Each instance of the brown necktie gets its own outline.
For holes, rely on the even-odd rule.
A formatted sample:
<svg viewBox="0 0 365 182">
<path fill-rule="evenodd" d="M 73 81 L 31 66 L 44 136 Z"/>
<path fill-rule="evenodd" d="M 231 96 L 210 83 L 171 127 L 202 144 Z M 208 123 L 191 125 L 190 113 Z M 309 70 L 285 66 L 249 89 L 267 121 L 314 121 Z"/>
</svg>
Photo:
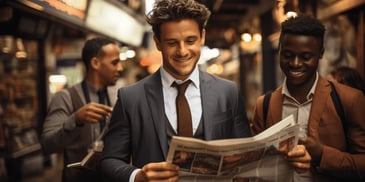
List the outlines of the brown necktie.
<svg viewBox="0 0 365 182">
<path fill-rule="evenodd" d="M 192 119 L 190 110 L 189 105 L 185 96 L 185 92 L 188 86 L 191 82 L 191 80 L 189 80 L 179 85 L 174 82 L 173 86 L 177 86 L 178 93 L 176 99 L 177 120 L 177 125 L 178 129 L 177 129 L 179 137 L 180 136 L 191 137 L 193 136 L 192 127 Z"/>
</svg>

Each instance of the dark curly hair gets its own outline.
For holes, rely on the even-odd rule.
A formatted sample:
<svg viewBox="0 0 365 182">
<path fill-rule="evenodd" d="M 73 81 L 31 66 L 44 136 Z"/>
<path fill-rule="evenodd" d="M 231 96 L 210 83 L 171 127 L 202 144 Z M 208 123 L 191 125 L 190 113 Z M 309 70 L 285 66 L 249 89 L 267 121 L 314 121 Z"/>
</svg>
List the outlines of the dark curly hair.
<svg viewBox="0 0 365 182">
<path fill-rule="evenodd" d="M 192 19 L 197 22 L 199 26 L 200 32 L 205 28 L 208 20 L 211 14 L 208 8 L 201 4 L 193 0 L 158 0 L 154 5 L 153 10 L 148 13 L 146 17 L 146 21 L 152 26 L 152 29 L 156 37 L 159 39 L 161 31 L 160 29 L 161 25 L 165 22 L 182 20 L 183 19 Z"/>
<path fill-rule="evenodd" d="M 110 39 L 99 37 L 95 37 L 97 38 L 93 38 L 86 41 L 82 50 L 82 59 L 85 65 L 86 70 L 88 70 L 90 65 L 90 62 L 93 57 L 100 57 L 104 56 L 104 52 L 102 51 L 102 47 L 108 44 L 115 44 L 117 43 Z"/>
<path fill-rule="evenodd" d="M 289 18 L 286 20 L 281 24 L 281 31 L 279 41 L 279 46 L 285 34 L 305 35 L 310 36 L 316 37 L 319 41 L 323 50 L 324 46 L 324 35 L 326 30 L 323 24 L 317 19 L 313 17 L 304 15 L 300 15 L 302 16 L 293 17 Z"/>
</svg>

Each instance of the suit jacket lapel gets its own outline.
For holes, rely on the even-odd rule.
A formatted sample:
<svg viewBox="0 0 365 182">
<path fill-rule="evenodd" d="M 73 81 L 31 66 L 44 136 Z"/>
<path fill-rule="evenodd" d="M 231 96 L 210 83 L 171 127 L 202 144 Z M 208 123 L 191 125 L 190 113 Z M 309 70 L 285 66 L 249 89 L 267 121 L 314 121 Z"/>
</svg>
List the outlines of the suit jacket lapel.
<svg viewBox="0 0 365 182">
<path fill-rule="evenodd" d="M 318 132 L 317 132 L 321 115 L 322 114 L 329 96 L 330 96 L 331 89 L 329 83 L 323 79 L 324 78 L 319 77 L 312 102 L 310 114 L 308 122 L 308 133 L 310 136 L 319 137 L 313 135 L 317 135 Z"/>
<path fill-rule="evenodd" d="M 321 115 L 322 114 L 326 104 L 327 100 L 330 95 L 331 90 L 328 82 L 323 79 L 320 76 L 315 90 L 315 94 L 312 102 L 310 114 L 308 122 L 308 135 L 317 137 L 317 132 Z M 282 91 L 282 86 L 281 86 L 272 93 L 272 99 L 270 102 L 270 107 L 268 115 L 268 122 L 269 120 L 268 126 L 270 126 L 279 121 L 283 119 L 282 116 L 282 109 L 283 97 L 281 93 Z"/>
<path fill-rule="evenodd" d="M 282 120 L 282 108 L 283 108 L 282 104 L 283 102 L 282 87 L 280 87 L 273 92 L 272 93 L 269 109 L 269 113 L 267 115 L 268 119 L 267 121 L 269 122 L 267 126 L 270 126 L 277 122 Z"/>
<path fill-rule="evenodd" d="M 168 149 L 166 129 L 165 120 L 165 115 L 163 97 L 161 78 L 160 71 L 158 70 L 157 72 L 152 75 L 151 74 L 150 80 L 146 81 L 145 88 L 147 99 L 147 103 L 152 115 L 153 125 L 158 136 L 159 142 L 164 155 L 166 158 Z"/>
<path fill-rule="evenodd" d="M 215 100 L 215 90 L 211 89 L 210 90 L 211 84 L 211 78 L 205 73 L 201 71 L 199 71 L 200 83 L 201 100 L 202 106 L 202 121 L 204 125 L 204 137 L 206 140 L 210 140 L 213 138 L 212 134 L 213 133 L 209 131 L 211 126 L 211 122 L 213 118 L 210 118 L 215 115 L 211 112 L 217 110 L 212 107 L 216 107 L 214 103 L 210 102 Z"/>
</svg>

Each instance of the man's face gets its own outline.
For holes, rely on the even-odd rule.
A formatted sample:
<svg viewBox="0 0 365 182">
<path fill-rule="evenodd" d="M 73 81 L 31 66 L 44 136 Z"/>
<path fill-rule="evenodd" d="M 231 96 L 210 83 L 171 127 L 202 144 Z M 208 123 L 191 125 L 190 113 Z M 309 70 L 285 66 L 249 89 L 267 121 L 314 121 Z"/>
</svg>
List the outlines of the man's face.
<svg viewBox="0 0 365 182">
<path fill-rule="evenodd" d="M 104 46 L 103 45 L 102 50 L 103 50 L 105 55 L 102 57 L 98 58 L 96 58 L 100 60 L 100 66 L 98 71 L 99 77 L 104 86 L 106 86 L 115 85 L 120 76 L 122 69 L 122 64 L 119 57 L 120 51 L 119 52 L 119 47 L 115 44 L 108 44 Z"/>
<path fill-rule="evenodd" d="M 180 80 L 184 80 L 190 75 L 198 61 L 201 53 L 201 47 L 204 43 L 205 39 L 205 31 L 201 32 L 200 33 L 198 24 L 193 20 L 187 19 L 179 21 L 175 21 L 163 23 L 160 28 L 161 30 L 161 36 L 159 40 L 154 36 L 154 40 L 159 51 L 161 52 L 163 60 L 163 66 L 165 70 L 169 73 L 175 78 Z"/>
<path fill-rule="evenodd" d="M 309 88 L 311 87 L 315 80 L 319 60 L 322 56 L 323 52 L 319 40 L 312 36 L 298 35 L 291 34 L 287 34 L 282 37 L 280 45 L 279 56 L 280 54 L 280 66 L 287 78 L 287 82 L 288 87 L 298 86 L 302 86 L 304 85 Z"/>
</svg>

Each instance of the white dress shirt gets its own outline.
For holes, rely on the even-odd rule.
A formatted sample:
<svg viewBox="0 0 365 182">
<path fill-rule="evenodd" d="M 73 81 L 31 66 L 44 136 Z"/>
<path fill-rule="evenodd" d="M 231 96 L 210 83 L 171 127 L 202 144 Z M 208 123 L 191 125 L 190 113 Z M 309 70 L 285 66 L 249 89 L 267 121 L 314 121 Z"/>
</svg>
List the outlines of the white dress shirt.
<svg viewBox="0 0 365 182">
<path fill-rule="evenodd" d="M 197 65 L 190 76 L 185 80 L 177 80 L 173 77 L 172 77 L 162 66 L 160 70 L 162 82 L 163 92 L 164 101 L 165 113 L 171 125 L 175 132 L 177 132 L 177 120 L 176 101 L 177 91 L 176 87 L 172 86 L 173 82 L 177 82 L 178 85 L 190 79 L 192 82 L 188 87 L 185 92 L 185 96 L 188 102 L 192 116 L 192 121 L 193 133 L 195 133 L 198 127 L 201 120 L 202 112 L 201 97 L 200 88 L 199 71 Z"/>
<path fill-rule="evenodd" d="M 303 103 L 302 104 L 295 99 L 289 92 L 287 88 L 286 82 L 286 78 L 284 79 L 282 93 L 284 98 L 283 103 L 282 118 L 284 118 L 292 114 L 293 114 L 295 120 L 300 126 L 299 137 L 305 138 L 307 135 L 308 128 L 308 124 L 310 113 L 313 97 L 318 80 L 318 73 L 316 73 L 316 78 L 314 83 L 311 89 L 307 95 L 306 97 L 307 99 L 308 100 Z M 312 175 L 310 171 L 300 174 L 294 172 L 293 181 L 296 182 L 309 182 L 313 181 Z"/>
</svg>

